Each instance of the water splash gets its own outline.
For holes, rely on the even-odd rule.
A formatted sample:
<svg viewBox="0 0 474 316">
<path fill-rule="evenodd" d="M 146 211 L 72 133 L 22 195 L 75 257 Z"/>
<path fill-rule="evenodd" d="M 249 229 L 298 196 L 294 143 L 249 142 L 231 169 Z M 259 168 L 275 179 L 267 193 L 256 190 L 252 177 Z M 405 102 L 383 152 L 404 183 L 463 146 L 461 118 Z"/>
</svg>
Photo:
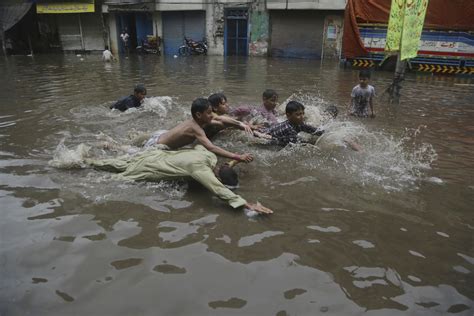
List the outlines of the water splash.
<svg viewBox="0 0 474 316">
<path fill-rule="evenodd" d="M 352 121 L 348 118 L 332 118 L 325 110 L 330 104 L 317 96 L 301 93 L 295 93 L 280 105 L 280 111 L 288 101 L 295 100 L 305 104 L 306 123 L 324 128 L 325 132 L 321 137 L 315 137 L 301 132 L 299 136 L 310 144 L 291 144 L 275 153 L 273 148 L 265 151 L 262 146 L 257 147 L 255 155 L 259 160 L 263 160 L 265 164 L 274 166 L 283 165 L 290 165 L 302 172 L 308 171 L 329 173 L 333 177 L 338 177 L 365 186 L 380 186 L 389 191 L 399 191 L 405 189 L 416 189 L 418 181 L 426 179 L 425 171 L 431 169 L 431 165 L 438 157 L 432 145 L 421 141 L 421 136 L 425 126 L 421 126 L 415 129 L 406 129 L 403 135 L 396 137 L 382 130 L 371 130 L 360 121 Z M 357 152 L 351 150 L 354 144 L 362 149 Z"/>
<path fill-rule="evenodd" d="M 48 162 L 49 165 L 56 168 L 68 169 L 79 168 L 84 168 L 86 164 L 85 165 L 84 158 L 89 154 L 90 147 L 86 145 L 81 143 L 74 149 L 69 149 L 64 143 L 65 139 L 62 139 L 56 148 L 53 155 L 53 159 Z"/>
</svg>

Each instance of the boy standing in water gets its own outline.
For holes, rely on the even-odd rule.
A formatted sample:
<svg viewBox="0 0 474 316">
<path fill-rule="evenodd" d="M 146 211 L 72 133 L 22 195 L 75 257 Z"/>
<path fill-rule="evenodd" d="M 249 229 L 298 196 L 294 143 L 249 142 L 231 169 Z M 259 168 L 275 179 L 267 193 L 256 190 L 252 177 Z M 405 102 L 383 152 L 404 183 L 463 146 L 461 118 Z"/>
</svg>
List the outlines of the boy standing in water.
<svg viewBox="0 0 474 316">
<path fill-rule="evenodd" d="M 368 84 L 370 79 L 370 72 L 367 70 L 361 70 L 359 73 L 359 84 L 353 88 L 351 95 L 351 102 L 348 109 L 350 115 L 361 117 L 369 117 L 369 106 L 371 112 L 370 117 L 373 118 L 375 117 L 373 101 L 375 95 L 375 91 L 374 87 Z"/>
<path fill-rule="evenodd" d="M 134 94 L 127 97 L 124 97 L 117 101 L 117 102 L 110 106 L 110 109 L 117 109 L 123 112 L 133 107 L 139 107 L 143 101 L 143 100 L 147 93 L 145 86 L 142 84 L 137 84 L 134 89 Z"/>
<path fill-rule="evenodd" d="M 251 118 L 260 117 L 264 119 L 263 126 L 267 127 L 278 123 L 277 116 L 277 112 L 275 109 L 277 105 L 278 99 L 278 95 L 275 90 L 270 89 L 266 89 L 263 93 L 262 98 L 263 104 L 257 108 L 253 108 L 246 106 L 242 106 L 235 109 L 231 111 L 231 115 L 236 117 L 240 120 L 250 120 Z"/>
<path fill-rule="evenodd" d="M 170 130 L 154 138 L 154 144 L 158 144 L 165 145 L 173 150 L 191 144 L 196 140 L 208 150 L 213 153 L 220 156 L 243 162 L 251 162 L 253 159 L 252 155 L 248 153 L 242 154 L 236 154 L 225 150 L 213 144 L 206 135 L 203 128 L 208 125 L 211 124 L 213 116 L 209 101 L 203 98 L 199 98 L 194 100 L 191 107 L 191 113 L 193 118 L 182 123 Z"/>
<path fill-rule="evenodd" d="M 110 62 L 116 59 L 109 49 L 109 47 L 107 46 L 105 46 L 105 50 L 103 51 L 102 58 L 104 62 Z"/>
</svg>

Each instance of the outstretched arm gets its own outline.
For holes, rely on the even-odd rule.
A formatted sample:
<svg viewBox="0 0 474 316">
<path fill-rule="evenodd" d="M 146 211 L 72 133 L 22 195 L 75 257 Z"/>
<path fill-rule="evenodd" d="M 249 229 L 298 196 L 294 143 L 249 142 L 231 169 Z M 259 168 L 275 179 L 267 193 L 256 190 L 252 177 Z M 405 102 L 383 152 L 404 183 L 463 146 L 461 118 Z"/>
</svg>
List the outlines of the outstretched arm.
<svg viewBox="0 0 474 316">
<path fill-rule="evenodd" d="M 248 153 L 240 155 L 225 150 L 213 144 L 207 137 L 204 132 L 201 128 L 197 129 L 196 127 L 195 132 L 195 136 L 198 142 L 202 144 L 206 149 L 212 152 L 217 155 L 224 157 L 241 161 L 246 162 L 250 162 L 254 159 L 252 155 Z"/>
<path fill-rule="evenodd" d="M 224 124 L 232 126 L 243 130 L 250 134 L 252 134 L 252 129 L 249 125 L 244 123 L 225 115 L 222 115 L 215 118 L 214 119 L 214 120 L 222 122 Z"/>
</svg>

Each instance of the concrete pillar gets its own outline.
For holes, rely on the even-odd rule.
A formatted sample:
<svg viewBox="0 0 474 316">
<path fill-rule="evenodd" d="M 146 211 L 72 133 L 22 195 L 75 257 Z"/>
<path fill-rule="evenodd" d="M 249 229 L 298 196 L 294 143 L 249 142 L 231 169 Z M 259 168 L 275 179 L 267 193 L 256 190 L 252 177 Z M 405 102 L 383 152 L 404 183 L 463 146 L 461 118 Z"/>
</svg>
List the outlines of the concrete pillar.
<svg viewBox="0 0 474 316">
<path fill-rule="evenodd" d="M 205 6 L 206 10 L 206 37 L 208 44 L 208 55 L 216 55 L 223 56 L 224 52 L 224 6 L 222 3 L 214 2 L 209 1 Z"/>
<path fill-rule="evenodd" d="M 323 59 L 339 60 L 342 48 L 343 20 L 343 13 L 339 14 L 341 15 L 332 14 L 325 17 L 324 31 L 323 36 L 323 49 L 324 53 L 322 56 Z"/>
<path fill-rule="evenodd" d="M 119 43 L 117 39 L 118 37 L 117 26 L 115 13 L 111 12 L 109 14 L 108 21 L 108 25 L 110 41 L 110 49 L 115 56 L 119 56 Z"/>
</svg>

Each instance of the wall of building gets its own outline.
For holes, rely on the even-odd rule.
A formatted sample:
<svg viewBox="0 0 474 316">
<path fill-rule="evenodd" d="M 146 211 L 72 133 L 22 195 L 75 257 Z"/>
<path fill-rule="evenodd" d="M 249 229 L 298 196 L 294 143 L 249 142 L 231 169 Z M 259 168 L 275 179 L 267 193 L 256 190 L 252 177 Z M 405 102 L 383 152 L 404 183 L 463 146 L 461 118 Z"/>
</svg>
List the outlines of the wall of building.
<svg viewBox="0 0 474 316">
<path fill-rule="evenodd" d="M 148 0 L 141 3 L 130 5 L 106 4 L 102 5 L 102 11 L 105 15 L 105 30 L 109 35 L 104 37 L 104 27 L 101 20 L 96 18 L 102 13 L 96 13 L 83 19 L 82 38 L 71 15 L 57 26 L 65 49 L 79 49 L 94 50 L 103 49 L 104 43 L 108 43 L 114 54 L 118 53 L 121 44 L 118 39 L 117 20 L 117 14 L 133 14 L 143 9 L 144 4 L 152 19 L 153 28 L 152 33 L 161 37 L 163 45 L 164 35 L 163 12 L 179 12 L 200 11 L 205 13 L 204 33 L 208 43 L 208 55 L 224 55 L 226 23 L 225 15 L 228 9 L 248 9 L 248 55 L 253 56 L 271 56 L 305 58 L 338 58 L 341 50 L 343 18 L 343 10 L 346 4 L 346 0 L 314 0 L 308 1 L 288 0 L 219 0 L 215 1 L 193 0 L 184 1 L 180 0 L 154 1 Z"/>
<path fill-rule="evenodd" d="M 325 17 L 324 33 L 323 38 L 324 42 L 323 47 L 323 59 L 333 60 L 337 60 L 340 58 L 342 49 L 343 22 L 344 20 L 344 11 L 336 13 L 330 12 L 330 14 Z"/>
<path fill-rule="evenodd" d="M 284 10 L 272 10 L 270 13 L 271 39 L 271 44 L 270 55 L 276 57 L 305 58 L 312 58 L 316 59 L 321 58 L 323 43 L 323 36 L 325 15 L 324 11 L 312 10 L 294 10 L 290 11 Z"/>
<path fill-rule="evenodd" d="M 268 54 L 269 41 L 270 37 L 269 30 L 269 14 L 265 7 L 264 2 L 256 2 L 252 7 L 250 13 L 250 29 L 249 52 L 249 56 L 267 56 Z"/>
</svg>

